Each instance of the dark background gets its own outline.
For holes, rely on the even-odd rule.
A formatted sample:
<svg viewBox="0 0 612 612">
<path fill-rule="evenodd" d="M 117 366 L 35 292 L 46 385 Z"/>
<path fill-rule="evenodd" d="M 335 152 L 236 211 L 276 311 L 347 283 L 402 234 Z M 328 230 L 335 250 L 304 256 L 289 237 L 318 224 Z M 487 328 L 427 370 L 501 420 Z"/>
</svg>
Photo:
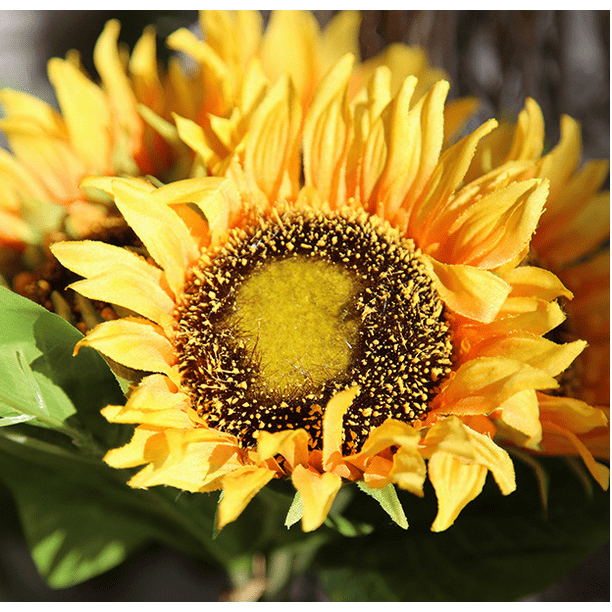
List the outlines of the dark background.
<svg viewBox="0 0 612 612">
<path fill-rule="evenodd" d="M 584 158 L 609 158 L 609 129 L 610 11 L 364 11 L 360 40 L 363 59 L 371 57 L 392 41 L 424 45 L 434 66 L 445 68 L 452 82 L 451 97 L 478 95 L 484 103 L 477 122 L 490 117 L 516 117 L 527 95 L 537 99 L 545 115 L 548 148 L 557 143 L 560 114 L 568 113 L 583 124 Z M 175 551 L 159 546 L 149 546 L 115 569 L 71 589 L 51 590 L 40 578 L 21 535 L 15 509 L 6 490 L 0 484 L 0 601 L 217 601 L 230 587 L 224 572 L 204 566 Z M 53 103 L 53 92 L 46 79 L 46 63 L 51 56 L 63 56 L 71 48 L 80 49 L 86 70 L 96 76 L 91 59 L 95 42 L 107 19 L 118 18 L 122 23 L 121 40 L 132 46 L 149 23 L 157 26 L 159 58 L 168 57 L 162 40 L 178 27 L 196 24 L 196 11 L 0 11 L 0 86 L 25 90 Z M 607 545 L 558 583 L 524 601 L 609 601 L 610 557 Z M 326 600 L 323 592 L 312 575 L 295 580 L 290 593 L 294 601 Z M 325 25 L 335 11 L 315 11 L 320 22 Z"/>
</svg>

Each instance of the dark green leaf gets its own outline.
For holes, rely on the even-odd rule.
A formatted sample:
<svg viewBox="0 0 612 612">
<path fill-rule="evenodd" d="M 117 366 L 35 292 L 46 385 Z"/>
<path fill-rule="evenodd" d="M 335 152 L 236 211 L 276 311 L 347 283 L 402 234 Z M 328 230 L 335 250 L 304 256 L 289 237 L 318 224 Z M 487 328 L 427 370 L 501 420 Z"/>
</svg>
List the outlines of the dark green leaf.
<svg viewBox="0 0 612 612">
<path fill-rule="evenodd" d="M 428 484 L 423 500 L 400 490 L 399 496 L 410 519 L 410 528 L 405 532 L 391 524 L 378 521 L 378 508 L 372 500 L 359 495 L 345 512 L 348 519 L 376 522 L 376 530 L 368 536 L 354 539 L 338 539 L 320 548 L 317 560 L 321 579 L 329 596 L 339 601 L 344 599 L 418 601 L 511 601 L 542 590 L 558 580 L 609 540 L 609 494 L 595 486 L 592 499 L 586 495 L 582 484 L 562 459 L 539 458 L 548 475 L 550 486 L 547 518 L 543 513 L 538 482 L 529 466 L 515 462 L 518 490 L 508 497 L 502 496 L 492 479 L 488 479 L 482 494 L 467 506 L 451 528 L 441 533 L 431 533 L 430 528 L 436 513 L 435 493 Z"/>
<path fill-rule="evenodd" d="M 84 459 L 65 448 L 9 432 L 0 435 L 0 478 L 13 495 L 25 536 L 39 571 L 52 587 L 63 588 L 76 584 L 103 572 L 123 561 L 128 554 L 148 540 L 154 539 L 179 548 L 203 559 L 226 563 L 229 558 L 221 547 L 215 547 L 210 538 L 214 508 L 206 495 L 193 496 L 194 505 L 188 499 L 160 489 L 146 491 L 129 489 L 120 479 L 122 473 L 94 460 Z"/>
</svg>

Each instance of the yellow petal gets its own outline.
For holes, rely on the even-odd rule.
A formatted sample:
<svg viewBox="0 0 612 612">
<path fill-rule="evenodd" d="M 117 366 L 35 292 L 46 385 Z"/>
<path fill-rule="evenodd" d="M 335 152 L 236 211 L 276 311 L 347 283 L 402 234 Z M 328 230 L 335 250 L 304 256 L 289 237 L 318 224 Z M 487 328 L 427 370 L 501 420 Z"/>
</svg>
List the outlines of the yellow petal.
<svg viewBox="0 0 612 612">
<path fill-rule="evenodd" d="M 63 266 L 83 277 L 89 278 L 113 272 L 115 270 L 123 269 L 131 271 L 153 283 L 159 284 L 162 274 L 161 270 L 150 264 L 143 258 L 123 248 L 97 241 L 74 241 L 51 244 L 51 251 Z"/>
<path fill-rule="evenodd" d="M 360 392 L 360 387 L 356 385 L 335 394 L 329 401 L 325 409 L 323 419 L 323 464 L 326 468 L 330 460 L 341 459 L 342 453 L 343 431 L 343 418 L 355 398 Z"/>
<path fill-rule="evenodd" d="M 292 473 L 292 481 L 295 487 L 302 497 L 304 510 L 302 521 L 302 527 L 305 532 L 314 531 L 323 523 L 342 484 L 341 478 L 335 474 L 329 473 L 320 474 L 312 469 L 308 469 L 298 465 Z"/>
<path fill-rule="evenodd" d="M 456 413 L 473 414 L 470 410 L 463 410 L 461 406 L 462 400 L 471 397 L 481 398 L 481 405 L 477 412 L 486 413 L 496 409 L 500 405 L 515 394 L 526 389 L 555 389 L 558 385 L 555 379 L 544 371 L 526 364 L 519 360 L 502 357 L 481 357 L 471 360 L 460 366 L 455 375 L 444 389 L 441 396 L 442 404 L 441 411 L 451 411 Z"/>
<path fill-rule="evenodd" d="M 549 340 L 528 332 L 518 332 L 505 336 L 492 338 L 478 346 L 476 353 L 479 357 L 507 357 L 522 361 L 536 368 L 542 369 L 551 376 L 556 376 L 565 370 L 584 349 L 588 343 L 581 340 L 559 345 Z"/>
<path fill-rule="evenodd" d="M 516 394 L 504 402 L 501 406 L 501 420 L 514 429 L 524 434 L 527 438 L 522 444 L 527 448 L 536 448 L 542 440 L 542 428 L 539 417 L 539 405 L 537 395 L 535 391 L 531 389 L 527 389 Z"/>
<path fill-rule="evenodd" d="M 103 460 L 112 467 L 117 468 L 130 468 L 163 458 L 167 453 L 167 446 L 165 438 L 160 429 L 142 426 L 135 428 L 133 436 L 130 442 L 119 448 L 109 450 Z"/>
<path fill-rule="evenodd" d="M 510 297 L 535 297 L 549 301 L 562 296 L 572 300 L 573 295 L 553 273 L 544 269 L 531 266 L 519 266 L 508 272 L 503 277 L 512 287 Z"/>
<path fill-rule="evenodd" d="M 451 265 L 442 263 L 431 257 L 427 257 L 433 281 L 441 298 L 450 309 L 468 318 L 485 323 L 490 323 L 495 319 L 510 292 L 511 287 L 502 279 L 488 271 L 464 265 Z"/>
<path fill-rule="evenodd" d="M 95 328 L 75 346 L 75 354 L 82 345 L 94 348 L 114 361 L 131 368 L 142 371 L 164 373 L 168 375 L 172 374 L 171 379 L 176 377 L 171 367 L 176 361 L 176 356 L 174 348 L 160 328 L 143 319 L 128 318 L 103 322 Z"/>
<path fill-rule="evenodd" d="M 284 180 L 288 180 L 293 187 L 288 195 L 295 195 L 299 189 L 299 174 L 298 139 L 301 122 L 301 108 L 294 88 L 288 78 L 284 76 L 273 86 L 253 114 L 248 130 L 244 166 L 245 172 L 253 178 L 258 186 L 272 203 L 278 198 Z"/>
<path fill-rule="evenodd" d="M 420 433 L 408 424 L 394 419 L 389 418 L 370 433 L 359 455 L 368 456 L 375 455 L 392 446 L 396 446 L 408 450 L 415 450 L 420 438 Z"/>
<path fill-rule="evenodd" d="M 481 465 L 464 463 L 449 453 L 442 451 L 438 451 L 429 459 L 428 466 L 429 478 L 435 490 L 438 501 L 438 513 L 430 530 L 437 532 L 443 531 L 452 525 L 463 508 L 480 494 L 486 479 L 487 469 Z"/>
<path fill-rule="evenodd" d="M 568 430 L 579 434 L 586 433 L 597 427 L 603 427 L 608 426 L 609 422 L 605 412 L 601 409 L 593 407 L 580 400 L 568 397 L 552 396 L 546 395 L 542 393 L 538 395 L 542 417 L 549 421 L 554 422 Z"/>
<path fill-rule="evenodd" d="M 608 467 L 594 460 L 593 455 L 580 439 L 572 432 L 550 421 L 543 420 L 542 425 L 545 430 L 551 430 L 564 436 L 572 443 L 580 455 L 589 471 L 593 477 L 604 490 L 608 490 L 610 477 L 610 471 Z"/>
<path fill-rule="evenodd" d="M 321 82 L 304 123 L 303 134 L 303 160 L 305 185 L 315 187 L 324 199 L 328 200 L 332 207 L 345 199 L 344 183 L 346 168 L 346 158 L 350 143 L 351 116 L 348 101 L 347 88 L 354 60 L 353 56 L 347 54 L 334 66 Z"/>
<path fill-rule="evenodd" d="M 423 487 L 427 473 L 425 462 L 421 454 L 416 451 L 411 451 L 403 447 L 397 451 L 393 457 L 393 466 L 389 475 L 392 482 L 396 483 L 399 487 L 412 493 L 420 497 L 424 496 Z"/>
<path fill-rule="evenodd" d="M 55 89 L 72 146 L 78 154 L 86 163 L 90 171 L 102 174 L 108 173 L 112 166 L 111 119 L 106 99 L 102 91 L 74 66 L 67 61 L 53 57 L 48 63 L 49 78 Z"/>
<path fill-rule="evenodd" d="M 542 152 L 544 145 L 544 118 L 541 110 L 538 104 L 532 98 L 527 98 L 524 109 L 519 114 L 512 144 L 509 151 L 506 156 L 506 160 L 531 160 L 538 159 Z"/>
<path fill-rule="evenodd" d="M 301 429 L 271 433 L 263 430 L 259 431 L 257 438 L 257 452 L 262 461 L 266 460 L 273 457 L 278 454 L 282 455 L 288 462 L 291 468 L 295 468 L 298 465 L 308 466 L 308 445 L 309 437 L 306 431 Z"/>
<path fill-rule="evenodd" d="M 547 265 L 555 269 L 575 260 L 599 247 L 609 237 L 610 229 L 610 197 L 609 192 L 604 192 L 591 199 L 574 218 L 560 226 L 552 238 L 547 243 L 543 241 L 537 245 L 537 254 L 545 261 Z"/>
<path fill-rule="evenodd" d="M 252 499 L 274 476 L 275 472 L 266 468 L 259 468 L 255 466 L 246 466 L 226 475 L 223 479 L 223 497 L 218 507 L 217 526 L 219 530 L 223 529 L 227 524 L 237 519 Z"/>
<path fill-rule="evenodd" d="M 396 201 L 408 210 L 412 209 L 413 204 L 417 201 L 438 162 L 443 141 L 444 131 L 444 105 L 450 86 L 447 81 L 439 81 L 431 89 L 410 111 L 409 118 L 414 116 L 417 122 L 416 129 L 418 135 L 417 139 L 398 141 L 397 146 L 400 150 L 407 147 L 414 148 L 414 164 L 404 170 L 405 176 L 395 188 L 398 192 Z M 390 210 L 397 208 L 391 200 Z M 393 154 L 393 147 L 390 147 L 390 158 Z M 395 139 L 395 130 L 392 131 L 394 141 Z"/>
<path fill-rule="evenodd" d="M 67 136 L 65 126 L 59 113 L 50 105 L 36 97 L 23 92 L 7 89 L 0 90 L 0 104 L 3 106 L 5 117 L 26 117 L 42 127 L 44 131 L 51 136 L 62 138 Z"/>
<path fill-rule="evenodd" d="M 459 418 L 453 416 L 440 420 L 429 429 L 422 441 L 421 454 L 428 459 L 436 452 L 442 451 L 468 459 L 473 459 L 474 455 L 466 430 Z"/>
<path fill-rule="evenodd" d="M 124 406 L 107 406 L 100 412 L 109 422 L 122 423 L 142 423 L 152 427 L 167 427 L 181 429 L 194 427 L 193 422 L 189 417 L 187 411 L 193 412 L 189 397 L 183 393 L 170 390 L 173 385 L 169 379 L 164 376 L 155 374 L 144 378 L 130 395 L 127 402 Z"/>
<path fill-rule="evenodd" d="M 94 63 L 102 81 L 103 86 L 108 96 L 111 107 L 120 128 L 127 136 L 129 153 L 133 154 L 139 149 L 143 128 L 143 124 L 137 109 L 137 102 L 119 54 L 118 46 L 117 46 L 120 28 L 120 23 L 116 20 L 110 20 L 106 24 L 95 46 L 93 55 Z"/>
<path fill-rule="evenodd" d="M 309 11 L 287 10 L 275 10 L 270 18 L 261 50 L 261 59 L 267 76 L 273 83 L 284 74 L 288 72 L 304 104 L 311 98 L 313 82 L 319 75 L 317 60 L 316 43 L 319 32 L 319 26 L 313 14 Z"/>
<path fill-rule="evenodd" d="M 410 217 L 409 234 L 413 236 L 423 236 L 428 224 L 432 223 L 443 211 L 450 197 L 460 185 L 468 169 L 478 142 L 496 126 L 497 122 L 491 119 L 444 152 L 425 186 L 418 203 Z M 425 238 L 423 242 L 419 242 L 419 247 L 424 248 L 427 243 Z"/>
<path fill-rule="evenodd" d="M 344 54 L 351 53 L 356 57 L 360 56 L 359 39 L 359 35 L 361 20 L 361 15 L 359 11 L 342 11 L 335 15 L 327 25 L 321 37 L 321 69 L 323 73 L 333 66 Z"/>
<path fill-rule="evenodd" d="M 240 451 L 236 444 L 228 444 L 226 438 L 215 434 L 216 432 L 202 428 L 200 429 L 165 429 L 163 433 L 166 444 L 166 452 L 135 475 L 127 484 L 135 488 L 146 488 L 159 485 L 169 485 L 184 490 L 196 492 L 205 488 L 208 481 L 220 478 L 242 467 L 239 457 Z"/>
<path fill-rule="evenodd" d="M 457 229 L 451 228 L 442 248 L 436 255 L 445 261 L 476 266 L 483 269 L 494 269 L 515 258 L 528 244 L 539 220 L 548 192 L 548 185 L 537 180 L 514 182 L 507 187 L 498 190 L 477 201 L 467 209 L 463 216 L 457 223 Z M 451 248 L 443 248 L 447 243 Z"/>
<path fill-rule="evenodd" d="M 199 254 L 196 242 L 179 216 L 169 207 L 159 203 L 151 194 L 147 194 L 134 185 L 115 180 L 112 185 L 116 205 L 128 223 L 138 235 L 145 245 L 152 258 L 164 269 L 168 283 L 175 295 L 179 294 L 182 289 L 186 270 Z"/>
<path fill-rule="evenodd" d="M 170 324 L 172 313 L 175 307 L 175 303 L 163 290 L 159 284 L 136 272 L 126 269 L 117 268 L 113 271 L 85 280 L 75 282 L 68 286 L 82 295 L 91 299 L 103 301 L 126 308 L 137 314 L 141 315 L 162 326 Z"/>
</svg>

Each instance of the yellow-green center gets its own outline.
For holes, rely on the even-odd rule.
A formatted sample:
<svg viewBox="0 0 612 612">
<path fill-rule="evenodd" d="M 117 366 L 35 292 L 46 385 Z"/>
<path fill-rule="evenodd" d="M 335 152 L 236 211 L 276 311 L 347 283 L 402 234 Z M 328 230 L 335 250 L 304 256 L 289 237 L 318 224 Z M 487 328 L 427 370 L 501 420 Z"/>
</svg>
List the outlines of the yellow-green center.
<svg viewBox="0 0 612 612">
<path fill-rule="evenodd" d="M 236 336 L 259 365 L 258 384 L 267 391 L 274 393 L 286 393 L 297 386 L 304 390 L 315 388 L 348 368 L 358 332 L 359 322 L 355 316 L 355 297 L 357 286 L 353 275 L 339 265 L 300 257 L 268 262 L 245 280 L 237 292 L 234 310 L 227 323 L 236 330 Z"/>
</svg>

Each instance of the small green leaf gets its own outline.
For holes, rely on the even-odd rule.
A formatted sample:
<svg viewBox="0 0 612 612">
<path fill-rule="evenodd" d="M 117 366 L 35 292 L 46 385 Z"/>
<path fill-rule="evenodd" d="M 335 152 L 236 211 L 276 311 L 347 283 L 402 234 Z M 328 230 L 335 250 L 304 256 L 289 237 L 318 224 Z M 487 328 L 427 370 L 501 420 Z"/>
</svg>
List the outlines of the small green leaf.
<svg viewBox="0 0 612 612">
<path fill-rule="evenodd" d="M 398 498 L 394 485 L 390 484 L 382 489 L 375 489 L 370 487 L 364 482 L 361 481 L 357 483 L 362 491 L 374 498 L 397 525 L 406 530 L 409 525 L 402 506 Z"/>
<path fill-rule="evenodd" d="M 296 491 L 295 495 L 286 516 L 285 523 L 285 527 L 288 529 L 302 519 L 304 510 L 303 505 L 303 501 L 299 491 Z"/>
</svg>

